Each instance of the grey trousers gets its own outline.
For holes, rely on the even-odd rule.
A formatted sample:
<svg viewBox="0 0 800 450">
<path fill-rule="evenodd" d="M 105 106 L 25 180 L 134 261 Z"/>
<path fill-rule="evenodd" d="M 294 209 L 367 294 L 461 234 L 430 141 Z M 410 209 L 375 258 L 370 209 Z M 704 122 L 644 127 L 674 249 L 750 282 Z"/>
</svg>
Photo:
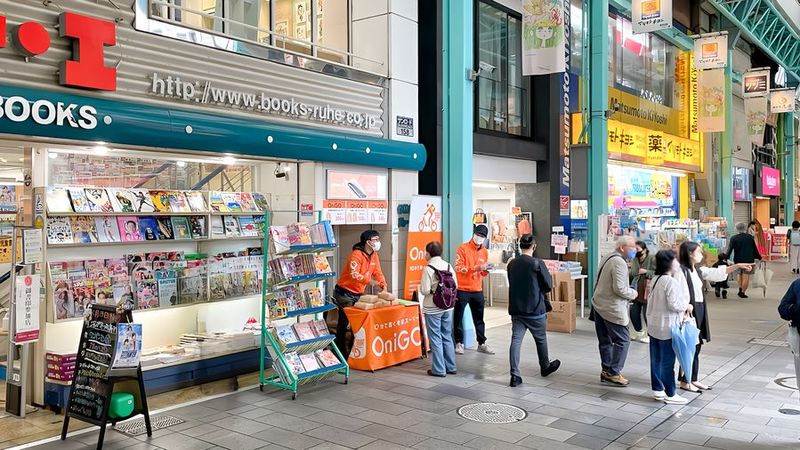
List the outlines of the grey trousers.
<svg viewBox="0 0 800 450">
<path fill-rule="evenodd" d="M 789 326 L 788 334 L 787 339 L 792 352 L 794 356 L 794 361 L 796 376 L 796 381 L 799 389 L 800 387 L 800 331 L 795 327 Z"/>
<path fill-rule="evenodd" d="M 541 369 L 545 369 L 549 367 L 550 363 L 547 346 L 546 331 L 546 318 L 533 320 L 524 318 L 517 316 L 512 316 L 512 335 L 509 353 L 510 367 L 510 374 L 513 376 L 521 376 L 519 371 L 520 353 L 523 339 L 528 330 L 533 337 L 536 345 L 539 364 Z"/>
</svg>

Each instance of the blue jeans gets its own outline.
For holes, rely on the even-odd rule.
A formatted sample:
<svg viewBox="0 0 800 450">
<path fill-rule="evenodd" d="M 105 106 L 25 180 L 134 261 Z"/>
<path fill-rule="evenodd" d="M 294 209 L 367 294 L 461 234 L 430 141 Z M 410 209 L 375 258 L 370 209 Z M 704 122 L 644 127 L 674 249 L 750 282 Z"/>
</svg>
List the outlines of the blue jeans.
<svg viewBox="0 0 800 450">
<path fill-rule="evenodd" d="M 511 316 L 512 322 L 512 335 L 509 353 L 510 367 L 510 374 L 513 376 L 521 376 L 519 369 L 520 355 L 521 345 L 527 330 L 529 330 L 535 341 L 540 369 L 545 370 L 550 366 L 550 362 L 548 354 L 546 331 L 546 318 L 538 319 L 529 319 L 517 316 Z"/>
<path fill-rule="evenodd" d="M 453 337 L 453 311 L 451 310 L 440 314 L 425 314 L 426 327 L 431 350 L 432 372 L 437 375 L 441 375 L 456 371 L 456 364 Z"/>
<path fill-rule="evenodd" d="M 672 346 L 672 340 L 660 340 L 650 336 L 649 351 L 650 349 L 651 383 L 652 391 L 665 391 L 667 396 L 674 396 L 676 392 L 675 370 L 674 369 L 676 359 L 676 355 Z"/>
</svg>

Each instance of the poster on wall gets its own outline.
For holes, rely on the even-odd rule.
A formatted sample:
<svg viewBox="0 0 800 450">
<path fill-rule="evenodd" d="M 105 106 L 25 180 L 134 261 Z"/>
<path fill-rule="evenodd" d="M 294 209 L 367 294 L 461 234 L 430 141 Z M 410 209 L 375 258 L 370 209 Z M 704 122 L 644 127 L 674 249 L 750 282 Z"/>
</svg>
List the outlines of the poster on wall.
<svg viewBox="0 0 800 450">
<path fill-rule="evenodd" d="M 795 108 L 795 88 L 785 88 L 783 89 L 777 89 L 772 91 L 770 95 L 770 112 L 774 114 L 781 113 L 794 112 Z"/>
<path fill-rule="evenodd" d="M 728 58 L 728 38 L 727 34 L 719 34 L 719 35 L 708 37 L 701 37 L 694 40 L 694 65 L 696 69 L 712 69 L 723 68 L 727 66 Z"/>
<path fill-rule="evenodd" d="M 523 0 L 523 30 L 522 34 L 523 76 L 538 75 L 564 72 L 566 68 L 565 45 L 565 36 L 563 0 Z"/>
<path fill-rule="evenodd" d="M 635 34 L 652 32 L 672 27 L 672 0 L 633 0 L 631 5 L 632 11 L 631 17 L 632 23 L 632 29 Z"/>
<path fill-rule="evenodd" d="M 762 97 L 744 98 L 744 109 L 747 127 L 747 132 L 751 143 L 760 146 L 764 146 L 764 133 L 767 120 L 767 96 L 760 96 Z"/>
<path fill-rule="evenodd" d="M 412 293 L 418 289 L 421 278 L 422 270 L 428 265 L 425 256 L 425 246 L 431 241 L 443 242 L 441 209 L 443 200 L 438 196 L 428 196 L 414 195 L 412 199 L 410 213 L 405 275 L 404 298 L 411 298 Z"/>
<path fill-rule="evenodd" d="M 17 210 L 16 185 L 7 185 L 3 184 L 5 185 L 0 185 L 0 212 L 5 213 L 15 213 Z"/>
<path fill-rule="evenodd" d="M 777 169 L 768 166 L 762 165 L 757 170 L 757 176 L 756 183 L 758 195 L 769 196 L 780 196 L 781 194 L 780 182 L 781 174 Z"/>
<path fill-rule="evenodd" d="M 621 229 L 627 229 L 638 224 L 637 217 L 676 217 L 678 210 L 678 177 L 671 175 L 645 170 L 637 170 L 633 168 L 622 166 L 609 166 L 608 203 L 610 213 L 619 217 Z"/>
<path fill-rule="evenodd" d="M 721 132 L 725 130 L 724 90 L 725 76 L 723 69 L 708 70 L 698 71 L 697 76 L 698 113 L 697 128 L 698 132 Z"/>
<path fill-rule="evenodd" d="M 742 82 L 743 96 L 746 98 L 764 96 L 769 94 L 769 85 L 770 69 L 764 69 L 762 70 L 754 70 L 746 72 L 745 73 L 742 78 Z"/>
<path fill-rule="evenodd" d="M 326 170 L 326 199 L 354 200 L 386 200 L 388 189 L 388 176 L 384 173 L 365 173 L 350 171 Z"/>
</svg>

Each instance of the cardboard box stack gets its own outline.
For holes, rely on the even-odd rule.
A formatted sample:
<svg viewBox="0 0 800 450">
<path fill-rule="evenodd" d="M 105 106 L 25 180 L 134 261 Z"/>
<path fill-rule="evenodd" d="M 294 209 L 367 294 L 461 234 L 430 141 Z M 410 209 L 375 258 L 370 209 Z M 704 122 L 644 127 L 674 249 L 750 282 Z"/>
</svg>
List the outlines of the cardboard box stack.
<svg viewBox="0 0 800 450">
<path fill-rule="evenodd" d="M 55 381 L 66 382 L 72 381 L 74 377 L 76 357 L 76 354 L 65 354 L 49 353 L 46 353 L 46 364 L 47 362 L 46 375 L 47 379 Z"/>
<path fill-rule="evenodd" d="M 547 316 L 547 331 L 572 333 L 576 328 L 576 303 L 575 284 L 569 271 L 558 271 L 554 272 L 550 272 L 553 282 L 553 289 L 550 295 L 550 299 L 553 309 Z"/>
</svg>

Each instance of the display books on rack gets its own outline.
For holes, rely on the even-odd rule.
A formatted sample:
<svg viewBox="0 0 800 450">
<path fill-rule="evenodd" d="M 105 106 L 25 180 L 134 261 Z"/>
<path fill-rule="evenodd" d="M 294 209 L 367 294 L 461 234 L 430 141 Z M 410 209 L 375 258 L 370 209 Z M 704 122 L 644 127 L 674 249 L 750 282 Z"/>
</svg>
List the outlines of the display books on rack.
<svg viewBox="0 0 800 450">
<path fill-rule="evenodd" d="M 243 212 L 258 212 L 260 211 L 255 202 L 252 193 L 240 193 L 239 196 L 240 205 Z"/>
<path fill-rule="evenodd" d="M 179 303 L 181 304 L 205 301 L 208 297 L 205 266 L 191 269 L 187 268 L 184 272 L 182 277 L 178 279 L 179 291 Z"/>
<path fill-rule="evenodd" d="M 311 322 L 312 326 L 314 332 L 317 337 L 323 337 L 331 334 L 327 325 L 324 319 L 318 319 Z"/>
<path fill-rule="evenodd" d="M 299 340 L 304 341 L 313 339 L 317 337 L 312 326 L 311 322 L 299 322 L 291 326 L 293 329 Z"/>
<path fill-rule="evenodd" d="M 69 213 L 73 212 L 72 206 L 67 189 L 62 187 L 48 187 L 46 191 L 47 209 L 49 213 Z"/>
<path fill-rule="evenodd" d="M 210 218 L 211 222 L 211 237 L 225 237 L 225 230 L 222 218 L 221 216 L 213 216 Z"/>
<path fill-rule="evenodd" d="M 321 290 L 318 288 L 310 288 L 303 291 L 305 301 L 309 308 L 313 308 L 320 307 L 324 305 L 324 301 Z"/>
<path fill-rule="evenodd" d="M 290 286 L 271 293 L 266 300 L 270 313 L 270 317 L 274 319 L 278 319 L 286 316 L 289 312 L 298 310 L 305 309 L 306 305 L 297 287 Z"/>
<path fill-rule="evenodd" d="M 329 349 L 321 349 L 314 352 L 314 354 L 321 364 L 325 367 L 330 367 L 335 366 L 341 364 L 339 360 L 335 354 Z"/>
<path fill-rule="evenodd" d="M 158 286 L 156 280 L 152 278 L 147 278 L 145 279 L 137 279 L 135 282 L 137 309 L 149 309 L 159 307 Z"/>
<path fill-rule="evenodd" d="M 290 352 L 285 354 L 285 359 L 290 369 L 294 375 L 297 375 L 305 372 L 306 371 L 303 365 L 303 363 L 299 355 L 295 352 Z"/>
<path fill-rule="evenodd" d="M 332 273 L 332 271 L 327 256 L 318 254 L 313 256 L 314 266 L 314 272 L 318 274 Z"/>
<path fill-rule="evenodd" d="M 74 243 L 94 243 L 99 242 L 99 237 L 96 228 L 95 222 L 93 218 L 88 216 L 75 216 L 70 218 L 71 225 Z"/>
<path fill-rule="evenodd" d="M 191 233 L 188 220 L 186 217 L 180 216 L 175 217 L 171 217 L 173 233 L 176 240 L 184 240 L 191 239 Z"/>
<path fill-rule="evenodd" d="M 264 235 L 263 234 L 265 230 L 265 219 L 263 215 L 255 215 L 254 214 L 253 219 L 256 229 L 259 234 L 260 235 Z"/>
<path fill-rule="evenodd" d="M 91 212 L 113 212 L 114 210 L 107 193 L 105 189 L 101 188 L 85 188 L 85 195 Z"/>
<path fill-rule="evenodd" d="M 168 193 L 165 191 L 159 191 L 155 190 L 153 191 L 149 191 L 149 194 L 156 211 L 162 213 L 166 213 L 171 211 L 170 206 Z"/>
<path fill-rule="evenodd" d="M 289 242 L 290 246 L 311 245 L 314 243 L 311 239 L 310 229 L 307 223 L 299 222 L 288 226 L 288 234 Z"/>
<path fill-rule="evenodd" d="M 171 240 L 175 238 L 171 219 L 170 217 L 156 217 L 157 222 L 159 237 L 159 239 L 166 240 Z"/>
<path fill-rule="evenodd" d="M 241 200 L 241 196 L 239 193 L 229 192 L 222 192 L 221 195 L 222 200 L 226 207 L 228 212 L 242 212 Z"/>
<path fill-rule="evenodd" d="M 126 189 L 113 189 L 109 188 L 107 190 L 114 212 L 129 213 L 137 212 L 135 208 L 135 203 L 136 199 L 130 191 Z"/>
<path fill-rule="evenodd" d="M 235 216 L 223 216 L 224 230 L 225 235 L 229 237 L 237 237 L 241 235 L 241 232 L 239 228 L 239 224 Z"/>
<path fill-rule="evenodd" d="M 189 207 L 192 212 L 205 212 L 208 210 L 207 208 L 205 199 L 203 193 L 198 191 L 186 191 L 185 194 Z"/>
<path fill-rule="evenodd" d="M 137 217 L 133 216 L 122 216 L 117 218 L 118 226 L 122 242 L 133 242 L 142 240 L 142 234 L 139 228 L 139 222 Z"/>
<path fill-rule="evenodd" d="M 92 211 L 83 188 L 72 187 L 67 188 L 71 202 L 73 211 L 79 213 L 88 212 L 92 212 Z"/>
<path fill-rule="evenodd" d="M 303 354 L 299 356 L 301 361 L 305 372 L 311 372 L 320 369 L 319 362 L 314 354 Z"/>
<path fill-rule="evenodd" d="M 209 204 L 211 208 L 212 212 L 230 212 L 222 197 L 222 193 L 217 191 L 211 191 L 209 194 Z"/>
<path fill-rule="evenodd" d="M 312 243 L 320 245 L 330 244 L 332 245 L 336 243 L 332 227 L 330 221 L 325 220 L 314 224 L 310 226 Z"/>
<path fill-rule="evenodd" d="M 252 193 L 253 199 L 257 207 L 260 211 L 266 211 L 270 208 L 269 207 L 266 197 L 263 194 L 256 192 Z"/>
<path fill-rule="evenodd" d="M 137 212 L 147 213 L 148 212 L 156 212 L 156 208 L 150 195 L 150 192 L 146 189 L 130 189 L 129 191 L 134 201 L 134 210 Z"/>
<path fill-rule="evenodd" d="M 129 368 L 138 366 L 142 352 L 142 324 L 132 323 L 119 323 L 117 326 L 117 337 L 112 365 L 113 368 Z"/>
<path fill-rule="evenodd" d="M 291 326 L 287 325 L 283 326 L 276 327 L 276 332 L 279 339 L 285 344 L 291 344 L 299 341 L 297 336 Z"/>
<path fill-rule="evenodd" d="M 103 216 L 101 217 L 95 217 L 95 227 L 98 237 L 99 242 L 105 243 L 116 242 L 121 242 L 121 237 L 117 223 L 114 217 L 108 216 Z"/>
<path fill-rule="evenodd" d="M 206 220 L 206 216 L 190 216 L 188 220 L 192 239 L 203 239 L 207 238 Z"/>
<path fill-rule="evenodd" d="M 290 246 L 287 226 L 273 225 L 269 227 L 270 233 L 270 244 L 273 254 L 278 254 L 290 251 Z"/>
<path fill-rule="evenodd" d="M 74 301 L 75 315 L 74 317 L 82 317 L 90 305 L 96 303 L 94 284 L 93 280 L 83 279 L 73 281 L 72 286 L 72 297 Z"/>
<path fill-rule="evenodd" d="M 70 222 L 68 217 L 50 217 L 47 222 L 47 236 L 48 244 L 64 244 L 73 243 L 73 236 Z"/>
<path fill-rule="evenodd" d="M 260 234 L 255 224 L 255 222 L 252 216 L 239 216 L 238 219 L 239 225 L 241 232 L 241 236 L 246 237 L 256 237 Z"/>
<path fill-rule="evenodd" d="M 155 217 L 149 216 L 139 217 L 139 227 L 141 234 L 142 240 L 158 240 L 159 238 L 158 227 L 157 222 Z"/>
<path fill-rule="evenodd" d="M 184 192 L 174 191 L 167 192 L 168 201 L 170 212 L 177 213 L 185 213 L 192 212 L 185 195 Z"/>
<path fill-rule="evenodd" d="M 72 290 L 72 281 L 65 278 L 58 280 L 53 280 L 54 287 L 53 296 L 54 307 L 56 319 L 66 319 L 80 317 L 80 315 L 76 315 L 76 307 Z"/>
</svg>

